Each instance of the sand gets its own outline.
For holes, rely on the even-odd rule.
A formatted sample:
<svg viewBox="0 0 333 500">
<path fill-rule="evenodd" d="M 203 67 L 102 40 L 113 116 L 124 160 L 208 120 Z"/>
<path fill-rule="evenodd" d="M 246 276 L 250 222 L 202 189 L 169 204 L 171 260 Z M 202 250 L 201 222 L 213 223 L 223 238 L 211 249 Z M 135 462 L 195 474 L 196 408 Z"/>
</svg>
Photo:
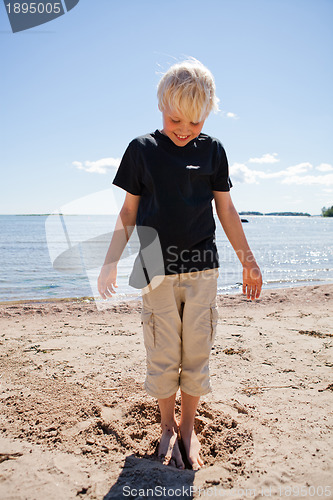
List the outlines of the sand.
<svg viewBox="0 0 333 500">
<path fill-rule="evenodd" d="M 58 499 L 185 498 L 333 498 L 332 394 L 333 302 L 333 284 L 264 291 L 255 304 L 241 295 L 224 295 L 218 297 L 219 315 L 217 335 L 211 358 L 210 367 L 213 392 L 203 397 L 198 412 L 196 427 L 206 465 L 199 471 L 179 471 L 156 461 L 156 449 L 160 433 L 158 408 L 155 400 L 144 392 L 145 357 L 140 320 L 141 302 L 119 304 L 102 311 L 97 309 L 93 300 L 75 300 L 5 303 L 0 304 L 0 410 L 0 499 L 50 500 Z"/>
</svg>

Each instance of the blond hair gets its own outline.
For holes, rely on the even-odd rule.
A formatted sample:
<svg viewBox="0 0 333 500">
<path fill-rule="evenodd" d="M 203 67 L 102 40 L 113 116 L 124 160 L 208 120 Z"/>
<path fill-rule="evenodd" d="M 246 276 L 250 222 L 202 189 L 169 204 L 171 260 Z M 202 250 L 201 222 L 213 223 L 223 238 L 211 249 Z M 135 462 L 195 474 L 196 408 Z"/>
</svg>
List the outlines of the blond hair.
<svg viewBox="0 0 333 500">
<path fill-rule="evenodd" d="M 199 122 L 206 118 L 212 110 L 218 111 L 218 104 L 219 100 L 215 94 L 215 85 L 214 78 L 210 71 L 198 60 L 192 58 L 173 65 L 169 69 L 163 76 L 158 85 L 157 92 L 159 109 L 162 111 L 168 110 L 176 113 L 180 113 L 193 122 Z"/>
</svg>

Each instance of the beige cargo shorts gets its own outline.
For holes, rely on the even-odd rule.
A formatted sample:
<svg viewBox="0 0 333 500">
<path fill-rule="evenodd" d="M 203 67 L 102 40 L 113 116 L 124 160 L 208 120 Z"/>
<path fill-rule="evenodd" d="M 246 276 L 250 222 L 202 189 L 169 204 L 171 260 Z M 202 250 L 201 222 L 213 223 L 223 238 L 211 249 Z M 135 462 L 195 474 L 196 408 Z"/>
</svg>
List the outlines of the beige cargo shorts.
<svg viewBox="0 0 333 500">
<path fill-rule="evenodd" d="M 145 389 L 150 395 L 159 399 L 166 398 L 177 392 L 179 387 L 186 393 L 193 396 L 200 396 L 210 392 L 211 388 L 209 378 L 209 356 L 215 337 L 218 314 L 216 304 L 218 269 L 211 269 L 203 271 L 171 275 L 167 275 L 157 287 L 142 295 L 143 306 L 142 317 L 144 340 L 147 356 L 147 371 L 145 383 Z"/>
</svg>

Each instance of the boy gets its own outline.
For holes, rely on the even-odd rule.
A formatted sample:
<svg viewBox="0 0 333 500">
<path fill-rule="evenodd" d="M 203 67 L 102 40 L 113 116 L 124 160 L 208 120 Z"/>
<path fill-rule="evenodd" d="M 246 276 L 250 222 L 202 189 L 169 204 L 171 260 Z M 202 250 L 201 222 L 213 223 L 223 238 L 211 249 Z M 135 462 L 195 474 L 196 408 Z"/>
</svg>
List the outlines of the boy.
<svg viewBox="0 0 333 500">
<path fill-rule="evenodd" d="M 173 65 L 158 83 L 159 108 L 163 117 L 163 129 L 137 138 L 128 146 L 113 182 L 126 191 L 126 198 L 118 218 L 115 231 L 98 280 L 99 293 L 104 298 L 111 297 L 116 288 L 117 263 L 134 227 L 151 227 L 157 232 L 161 246 L 164 268 L 162 282 L 156 286 L 148 275 L 145 261 L 143 267 L 147 282 L 142 294 L 143 305 L 142 320 L 147 359 L 146 391 L 158 400 L 161 416 L 162 435 L 157 452 L 163 463 L 185 468 L 177 438 L 182 439 L 187 459 L 194 471 L 204 465 L 199 453 L 200 445 L 194 431 L 194 419 L 200 396 L 210 392 L 208 365 L 210 351 L 214 341 L 217 320 L 216 297 L 218 270 L 218 257 L 215 241 L 215 227 L 211 201 L 215 201 L 217 215 L 228 238 L 243 266 L 243 293 L 253 300 L 259 297 L 262 285 L 261 273 L 247 242 L 240 219 L 230 197 L 231 182 L 229 178 L 227 158 L 222 145 L 219 141 L 201 132 L 206 118 L 212 110 L 218 109 L 213 76 L 199 61 L 194 59 Z M 175 397 L 179 387 L 181 391 L 181 417 L 178 423 L 175 414 Z"/>
</svg>

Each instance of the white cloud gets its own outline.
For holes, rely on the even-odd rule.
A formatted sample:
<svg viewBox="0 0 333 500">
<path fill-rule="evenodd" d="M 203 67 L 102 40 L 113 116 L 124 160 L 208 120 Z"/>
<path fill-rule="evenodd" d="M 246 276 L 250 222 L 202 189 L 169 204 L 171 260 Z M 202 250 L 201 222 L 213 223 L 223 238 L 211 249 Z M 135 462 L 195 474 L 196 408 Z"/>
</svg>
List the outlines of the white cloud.
<svg viewBox="0 0 333 500">
<path fill-rule="evenodd" d="M 280 161 L 278 158 L 276 158 L 278 154 L 276 153 L 271 154 L 267 153 L 268 154 L 264 154 L 262 157 L 258 158 L 251 158 L 249 159 L 249 163 L 268 164 L 276 163 Z"/>
<path fill-rule="evenodd" d="M 226 115 L 229 119 L 230 118 L 237 119 L 238 117 L 235 113 L 231 112 L 227 112 Z"/>
<path fill-rule="evenodd" d="M 73 165 L 79 169 L 91 173 L 106 174 L 110 170 L 116 169 L 119 165 L 121 160 L 120 158 L 105 158 L 95 161 L 86 161 L 82 162 L 76 161 L 72 162 Z"/>
<path fill-rule="evenodd" d="M 304 173 L 313 168 L 312 164 L 307 162 L 303 162 L 303 163 L 288 167 L 284 170 L 281 171 L 277 173 L 279 177 L 280 176 L 285 176 L 287 177 L 292 176 L 298 174 Z"/>
<path fill-rule="evenodd" d="M 286 169 L 275 172 L 253 171 L 257 177 L 265 179 L 285 177 L 290 177 L 299 174 L 307 172 L 308 170 L 313 168 L 311 164 L 309 163 L 304 162 L 293 166 L 287 167 Z"/>
<path fill-rule="evenodd" d="M 322 172 L 324 172 L 333 171 L 333 166 L 327 163 L 322 163 L 316 167 L 316 169 Z"/>
<path fill-rule="evenodd" d="M 236 182 L 249 184 L 254 183 L 258 183 L 256 176 L 257 172 L 252 170 L 244 164 L 236 163 L 234 163 L 230 168 L 230 175 L 232 179 L 233 182 Z"/>
<path fill-rule="evenodd" d="M 330 185 L 330 178 L 333 174 L 313 176 L 308 175 L 304 176 L 299 175 L 306 173 L 313 168 L 312 164 L 308 162 L 304 162 L 286 168 L 286 169 L 274 172 L 266 172 L 262 170 L 253 170 L 245 164 L 234 163 L 230 168 L 230 178 L 236 182 L 252 184 L 253 183 L 258 183 L 259 179 L 281 179 L 281 183 L 293 184 L 291 183 L 300 184 L 325 184 Z"/>
</svg>

